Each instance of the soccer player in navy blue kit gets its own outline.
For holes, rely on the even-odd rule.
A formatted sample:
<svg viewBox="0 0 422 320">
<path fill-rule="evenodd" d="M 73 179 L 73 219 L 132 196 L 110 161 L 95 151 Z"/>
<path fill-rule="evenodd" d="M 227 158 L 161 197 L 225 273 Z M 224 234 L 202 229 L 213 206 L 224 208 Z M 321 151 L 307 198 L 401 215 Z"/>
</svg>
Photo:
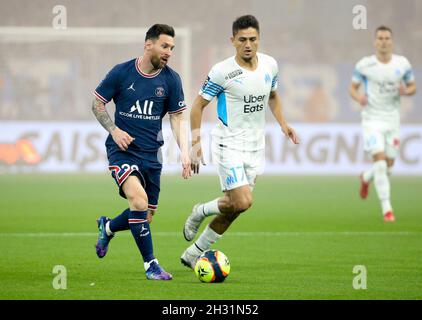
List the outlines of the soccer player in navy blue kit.
<svg viewBox="0 0 422 320">
<path fill-rule="evenodd" d="M 92 107 L 93 112 L 100 123 L 109 133 L 105 144 L 111 173 L 119 187 L 119 194 L 128 200 L 129 208 L 113 219 L 103 216 L 98 219 L 99 236 L 96 246 L 96 252 L 99 258 L 103 258 L 107 253 L 109 242 L 116 232 L 130 229 L 142 256 L 147 280 L 172 280 L 172 275 L 164 270 L 159 264 L 153 253 L 153 247 L 150 227 L 150 223 L 157 208 L 160 188 L 161 162 L 160 148 L 163 143 L 161 136 L 162 119 L 168 112 L 172 130 L 175 136 L 181 152 L 182 175 L 186 180 L 191 174 L 187 143 L 187 135 L 182 129 L 183 112 L 186 108 L 180 76 L 166 64 L 173 51 L 175 31 L 170 25 L 156 24 L 149 29 L 146 35 L 143 56 L 115 66 L 105 77 L 94 92 L 95 97 Z M 104 105 L 113 99 L 116 106 L 115 122 L 112 121 Z"/>
</svg>

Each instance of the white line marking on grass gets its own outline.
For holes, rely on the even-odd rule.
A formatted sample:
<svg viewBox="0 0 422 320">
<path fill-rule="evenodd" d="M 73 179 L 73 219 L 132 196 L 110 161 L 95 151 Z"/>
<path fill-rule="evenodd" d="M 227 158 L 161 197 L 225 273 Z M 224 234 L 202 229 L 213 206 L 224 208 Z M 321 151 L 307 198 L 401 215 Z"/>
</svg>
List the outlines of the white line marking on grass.
<svg viewBox="0 0 422 320">
<path fill-rule="evenodd" d="M 412 231 L 390 231 L 392 232 L 386 231 L 328 231 L 312 232 L 314 231 L 306 232 L 291 232 L 287 231 L 285 232 L 233 232 L 233 236 L 267 236 L 271 237 L 276 236 L 329 236 L 405 236 L 422 235 L 422 232 Z M 228 236 L 231 233 L 227 233 Z"/>
<path fill-rule="evenodd" d="M 422 236 L 422 232 L 416 231 L 338 231 L 302 232 L 286 231 L 284 232 L 227 232 L 224 236 L 241 237 L 250 237 L 252 236 L 267 237 L 314 236 L 328 237 L 335 236 Z M 28 232 L 16 233 L 6 233 L 0 233 L 0 237 L 35 237 L 91 237 L 95 237 L 99 234 L 96 232 L 40 232 L 32 233 Z M 173 237 L 182 236 L 182 232 L 153 232 L 153 236 L 164 237 Z M 123 232 L 118 234 L 121 236 L 131 236 L 130 232 Z"/>
</svg>

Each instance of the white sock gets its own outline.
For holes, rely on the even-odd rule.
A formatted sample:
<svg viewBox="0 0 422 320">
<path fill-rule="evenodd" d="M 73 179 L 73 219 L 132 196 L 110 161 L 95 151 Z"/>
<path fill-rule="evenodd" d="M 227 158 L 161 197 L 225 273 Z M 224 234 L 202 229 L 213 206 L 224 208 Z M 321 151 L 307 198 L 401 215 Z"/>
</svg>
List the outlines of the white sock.
<svg viewBox="0 0 422 320">
<path fill-rule="evenodd" d="M 374 177 L 374 169 L 372 168 L 364 172 L 363 173 L 363 179 L 365 183 L 368 183 L 372 181 Z"/>
<path fill-rule="evenodd" d="M 198 248 L 195 242 L 193 245 L 192 243 L 192 245 L 188 247 L 187 252 L 191 255 L 196 257 L 200 256 L 203 252 L 203 250 Z"/>
<path fill-rule="evenodd" d="M 372 168 L 368 170 L 363 172 L 363 178 L 364 182 L 368 183 L 372 181 L 374 177 L 374 169 Z M 392 175 L 393 171 L 393 167 L 387 167 L 387 175 L 390 176 Z"/>
<path fill-rule="evenodd" d="M 223 236 L 219 234 L 218 234 L 207 225 L 206 227 L 198 239 L 191 247 L 193 246 L 197 248 L 199 252 L 200 250 L 204 251 L 209 250 L 212 244 L 213 244 Z"/>
<path fill-rule="evenodd" d="M 107 235 L 110 236 L 114 235 L 114 234 L 111 230 L 109 224 L 110 226 L 110 221 L 108 221 L 105 226 Z"/>
<path fill-rule="evenodd" d="M 198 213 L 203 214 L 205 217 L 213 215 L 217 215 L 221 213 L 218 205 L 219 198 L 218 198 L 209 202 L 202 204 L 199 205 L 197 209 Z"/>
<path fill-rule="evenodd" d="M 382 209 L 384 214 L 387 212 L 392 210 L 390 200 L 390 183 L 387 174 L 387 164 L 385 160 L 375 161 L 373 168 L 374 168 L 374 182 L 378 197 L 381 202 Z"/>
<path fill-rule="evenodd" d="M 155 261 L 158 265 L 158 260 L 156 259 L 154 259 L 148 262 L 144 262 L 144 268 L 146 272 L 149 268 L 151 263 Z"/>
<path fill-rule="evenodd" d="M 384 215 L 388 212 L 391 212 L 392 211 L 392 207 L 389 199 L 387 200 L 381 200 L 382 211 Z"/>
</svg>

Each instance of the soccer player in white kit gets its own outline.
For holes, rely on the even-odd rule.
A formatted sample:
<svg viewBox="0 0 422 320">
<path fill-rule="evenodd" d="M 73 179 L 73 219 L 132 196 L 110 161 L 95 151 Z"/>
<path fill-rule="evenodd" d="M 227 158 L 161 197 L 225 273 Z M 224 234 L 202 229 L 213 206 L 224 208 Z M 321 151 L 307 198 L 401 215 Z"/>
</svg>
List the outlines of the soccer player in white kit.
<svg viewBox="0 0 422 320">
<path fill-rule="evenodd" d="M 411 65 L 405 57 L 393 54 L 393 42 L 391 29 L 385 26 L 381 26 L 376 29 L 375 36 L 375 54 L 361 59 L 356 65 L 349 91 L 352 98 L 358 102 L 362 107 L 361 111 L 364 143 L 364 150 L 372 155 L 373 165 L 371 169 L 362 173 L 360 177 L 361 182 L 360 195 L 363 200 L 367 197 L 370 182 L 373 181 L 381 204 L 384 221 L 389 222 L 395 221 L 393 210 L 390 200 L 390 184 L 389 177 L 399 150 L 400 140 L 399 134 L 400 124 L 400 96 L 407 95 L 413 95 L 416 91 L 416 85 Z M 364 95 L 360 94 L 358 90 L 362 83 L 366 89 Z"/>
<path fill-rule="evenodd" d="M 216 215 L 195 242 L 182 253 L 181 262 L 192 269 L 199 255 L 217 241 L 239 215 L 252 205 L 252 190 L 257 176 L 263 173 L 265 153 L 265 113 L 268 106 L 279 124 L 283 133 L 297 145 L 298 141 L 295 131 L 287 125 L 281 110 L 281 101 L 277 91 L 278 66 L 276 60 L 268 55 L 257 53 L 259 42 L 259 24 L 255 17 L 247 15 L 238 18 L 233 24 L 231 41 L 236 50 L 236 55 L 214 65 L 192 106 L 191 115 L 192 147 L 191 157 L 193 172 L 198 174 L 200 163 L 204 164 L 200 139 L 200 129 L 203 110 L 214 97 L 218 98 L 217 107 L 218 123 L 212 133 L 212 157 L 217 166 L 223 196 L 209 202 L 195 205 L 185 223 L 183 233 L 187 241 L 193 240 L 202 221 L 208 216 Z"/>
</svg>

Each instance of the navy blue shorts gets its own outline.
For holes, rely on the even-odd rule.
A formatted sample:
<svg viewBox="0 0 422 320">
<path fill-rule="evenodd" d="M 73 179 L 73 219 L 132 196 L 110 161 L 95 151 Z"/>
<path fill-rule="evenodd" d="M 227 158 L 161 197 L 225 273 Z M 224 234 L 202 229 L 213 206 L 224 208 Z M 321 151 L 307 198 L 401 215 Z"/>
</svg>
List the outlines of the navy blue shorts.
<svg viewBox="0 0 422 320">
<path fill-rule="evenodd" d="M 133 175 L 138 177 L 148 197 L 148 209 L 156 210 L 158 206 L 158 201 L 160 190 L 160 179 L 162 170 L 162 166 L 159 162 L 141 158 L 127 152 L 121 151 L 114 151 L 110 154 L 108 154 L 109 165 L 109 169 L 119 188 L 119 193 L 123 198 L 127 198 L 122 189 L 122 186 L 129 176 Z"/>
</svg>

